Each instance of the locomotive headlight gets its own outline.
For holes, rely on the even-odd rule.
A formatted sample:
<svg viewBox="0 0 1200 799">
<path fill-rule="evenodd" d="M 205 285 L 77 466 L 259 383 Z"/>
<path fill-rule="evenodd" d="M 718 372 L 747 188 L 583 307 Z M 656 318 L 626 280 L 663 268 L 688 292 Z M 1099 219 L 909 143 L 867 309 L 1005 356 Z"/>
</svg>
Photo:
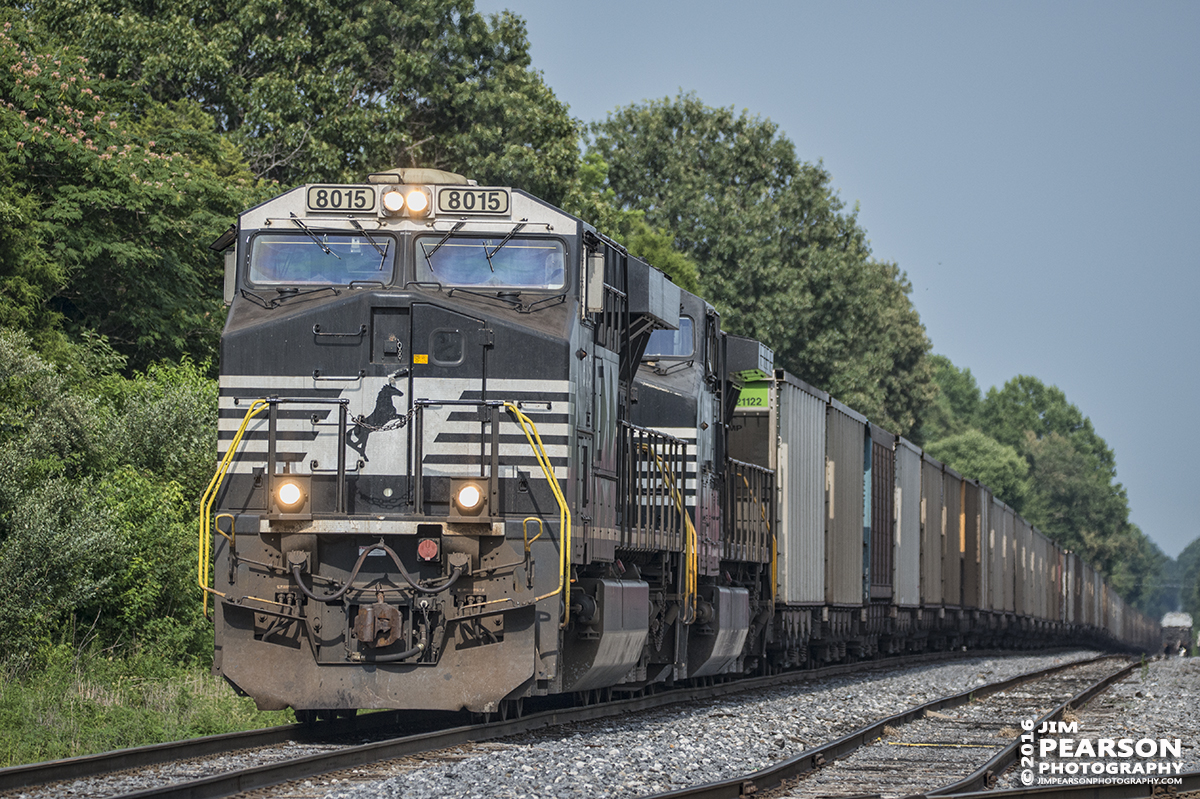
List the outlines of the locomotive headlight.
<svg viewBox="0 0 1200 799">
<path fill-rule="evenodd" d="M 489 478 L 485 477 L 475 478 L 451 478 L 450 491 L 449 514 L 450 518 L 469 519 L 477 519 L 489 516 L 489 488 L 491 484 Z"/>
<path fill-rule="evenodd" d="M 405 193 L 404 202 L 411 216 L 416 217 L 424 217 L 428 213 L 431 203 L 431 199 L 428 190 L 423 188 L 411 188 Z"/>
<path fill-rule="evenodd" d="M 384 192 L 381 198 L 381 204 L 386 214 L 394 216 L 400 213 L 405 208 L 405 198 L 403 192 L 397 188 L 393 188 Z"/>
<path fill-rule="evenodd" d="M 466 511 L 470 511 L 476 509 L 480 504 L 483 498 L 483 494 L 479 487 L 473 484 L 466 484 L 459 489 L 456 497 L 456 501 L 460 508 Z"/>
<path fill-rule="evenodd" d="M 280 505 L 286 508 L 291 508 L 299 504 L 303 499 L 303 492 L 301 488 L 297 483 L 288 481 L 281 483 L 277 490 L 277 498 Z"/>
</svg>

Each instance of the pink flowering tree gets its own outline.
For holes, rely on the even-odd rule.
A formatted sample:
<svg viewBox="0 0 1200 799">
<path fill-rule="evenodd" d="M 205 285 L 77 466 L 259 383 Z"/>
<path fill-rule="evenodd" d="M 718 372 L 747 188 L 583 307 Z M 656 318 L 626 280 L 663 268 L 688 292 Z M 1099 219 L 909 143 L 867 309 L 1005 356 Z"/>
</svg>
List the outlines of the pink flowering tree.
<svg viewBox="0 0 1200 799">
<path fill-rule="evenodd" d="M 101 334 L 137 368 L 164 357 L 211 356 L 224 317 L 220 296 L 221 263 L 205 246 L 233 221 L 238 211 L 270 191 L 250 174 L 239 151 L 215 133 L 212 120 L 194 102 L 158 103 L 128 85 L 91 71 L 87 57 L 32 32 L 21 17 L 9 14 L 0 27 L 0 263 L 0 325 L 28 330 L 46 351 L 89 330 Z"/>
</svg>

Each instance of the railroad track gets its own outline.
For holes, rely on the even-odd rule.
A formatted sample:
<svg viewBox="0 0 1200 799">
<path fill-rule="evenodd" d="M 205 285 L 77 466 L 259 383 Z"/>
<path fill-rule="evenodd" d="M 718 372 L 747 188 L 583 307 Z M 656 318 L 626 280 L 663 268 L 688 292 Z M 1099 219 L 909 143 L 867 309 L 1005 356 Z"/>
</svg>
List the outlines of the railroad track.
<svg viewBox="0 0 1200 799">
<path fill-rule="evenodd" d="M 989 797 L 1025 795 L 1027 791 L 995 792 L 986 790 L 1018 758 L 1022 719 L 1036 719 L 1036 725 L 1061 718 L 1066 710 L 1079 707 L 1136 668 L 1137 662 L 1114 668 L 1109 656 L 1032 672 L 933 701 L 860 728 L 832 742 L 808 750 L 771 767 L 718 782 L 657 794 L 652 799 L 736 799 L 753 794 L 764 799 L 789 799 L 802 796 L 839 797 Z M 1048 799 L 1085 796 L 1094 786 L 1075 789 L 1047 789 L 1027 792 Z M 1105 795 L 1105 799 L 1150 795 L 1139 786 L 1110 786 L 1117 790 Z M 1200 788 L 1200 774 L 1189 775 Z M 1049 702 L 1055 706 L 1048 712 L 1041 711 Z"/>
<path fill-rule="evenodd" d="M 32 796 L 83 795 L 137 798 L 158 797 L 223 797 L 340 771 L 360 770 L 373 764 L 454 747 L 469 746 L 543 728 L 627 714 L 678 703 L 708 699 L 792 682 L 811 681 L 853 672 L 874 671 L 954 659 L 958 654 L 943 654 L 832 666 L 816 670 L 677 690 L 582 707 L 545 710 L 516 720 L 446 727 L 448 715 L 441 719 L 441 728 L 394 737 L 396 725 L 406 722 L 401 713 L 376 713 L 319 726 L 293 725 L 118 751 L 111 753 L 0 770 L 0 797 L 22 794 Z M 355 745 L 345 745 L 345 738 L 377 738 Z M 227 758 L 233 752 L 242 752 L 246 757 Z M 977 696 L 988 689 L 987 685 L 974 691 Z M 247 767 L 246 759 L 260 761 Z"/>
</svg>

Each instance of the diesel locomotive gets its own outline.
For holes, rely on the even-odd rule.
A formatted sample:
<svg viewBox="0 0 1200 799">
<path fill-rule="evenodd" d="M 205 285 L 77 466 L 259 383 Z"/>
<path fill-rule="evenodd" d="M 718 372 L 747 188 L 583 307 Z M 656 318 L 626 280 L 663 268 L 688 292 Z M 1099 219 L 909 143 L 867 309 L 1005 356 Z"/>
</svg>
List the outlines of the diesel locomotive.
<svg viewBox="0 0 1200 799">
<path fill-rule="evenodd" d="M 215 670 L 264 709 L 295 708 L 303 717 L 377 707 L 515 713 L 525 697 L 584 692 L 590 695 L 934 648 L 1086 641 L 1156 649 L 1157 626 L 1123 604 L 1094 570 L 1038 533 L 976 482 L 964 478 L 820 391 L 775 368 L 769 347 L 723 331 L 719 312 L 585 222 L 516 188 L 481 186 L 454 173 L 412 168 L 370 175 L 363 184 L 301 186 L 246 211 L 212 247 L 225 253 L 225 300 L 230 307 L 220 349 L 219 467 L 201 503 L 198 578 L 216 625 Z"/>
</svg>

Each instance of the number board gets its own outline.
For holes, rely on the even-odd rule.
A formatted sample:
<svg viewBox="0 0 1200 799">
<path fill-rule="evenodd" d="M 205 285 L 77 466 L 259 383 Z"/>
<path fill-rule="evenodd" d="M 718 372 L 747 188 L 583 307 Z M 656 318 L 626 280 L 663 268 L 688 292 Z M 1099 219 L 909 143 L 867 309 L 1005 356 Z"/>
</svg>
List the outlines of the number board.
<svg viewBox="0 0 1200 799">
<path fill-rule="evenodd" d="M 437 190 L 437 213 L 449 215 L 508 215 L 510 211 L 510 190 L 505 188 L 443 187 Z"/>
<path fill-rule="evenodd" d="M 324 213 L 374 213 L 376 205 L 376 191 L 370 186 L 322 185 L 313 185 L 308 187 L 306 195 L 306 207 L 309 212 Z"/>
<path fill-rule="evenodd" d="M 764 381 L 756 381 L 745 385 L 739 394 L 737 405 L 738 408 L 767 408 L 769 405 L 768 388 L 769 384 Z"/>
</svg>

